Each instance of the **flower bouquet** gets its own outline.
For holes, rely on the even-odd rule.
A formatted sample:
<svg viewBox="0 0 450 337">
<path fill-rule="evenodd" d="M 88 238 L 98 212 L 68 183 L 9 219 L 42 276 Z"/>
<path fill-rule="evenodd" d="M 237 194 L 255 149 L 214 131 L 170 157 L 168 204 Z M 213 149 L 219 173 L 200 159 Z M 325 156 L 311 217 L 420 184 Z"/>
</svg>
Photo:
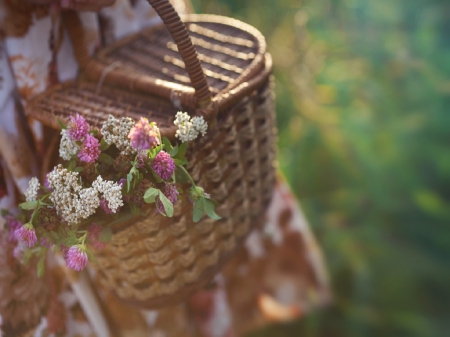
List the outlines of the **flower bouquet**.
<svg viewBox="0 0 450 337">
<path fill-rule="evenodd" d="M 186 113 L 178 111 L 174 123 L 177 127 L 176 136 L 179 141 L 175 146 L 166 138 L 162 138 L 157 125 L 142 117 L 136 122 L 130 118 L 124 117 L 117 119 L 110 115 L 103 124 L 100 132 L 92 129 L 81 115 L 70 116 L 68 125 L 60 123 L 62 129 L 59 155 L 64 161 L 47 174 L 45 183 L 41 186 L 37 178 L 32 178 L 25 194 L 26 201 L 20 205 L 20 213 L 14 217 L 9 214 L 6 217 L 11 240 L 19 241 L 14 255 L 26 262 L 34 255 L 38 257 L 38 275 L 43 275 L 45 268 L 45 257 L 47 250 L 52 248 L 56 251 L 61 251 L 69 268 L 79 271 L 85 268 L 89 260 L 96 260 L 89 247 L 100 249 L 111 239 L 113 225 L 155 212 L 158 216 L 172 217 L 174 213 L 174 204 L 186 194 L 193 206 L 193 222 L 199 221 L 205 214 L 214 219 L 221 219 L 215 212 L 216 203 L 201 187 L 196 185 L 185 168 L 187 161 L 185 157 L 188 142 L 205 135 L 208 127 L 203 117 L 191 117 Z"/>
</svg>

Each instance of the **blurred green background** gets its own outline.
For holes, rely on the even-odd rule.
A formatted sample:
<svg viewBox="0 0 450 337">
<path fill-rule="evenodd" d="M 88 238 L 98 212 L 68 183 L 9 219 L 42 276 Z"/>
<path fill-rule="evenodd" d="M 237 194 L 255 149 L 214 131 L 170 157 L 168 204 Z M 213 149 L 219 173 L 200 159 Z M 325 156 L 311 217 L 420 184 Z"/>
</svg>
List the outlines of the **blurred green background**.
<svg viewBox="0 0 450 337">
<path fill-rule="evenodd" d="M 449 0 L 193 0 L 196 11 L 228 15 L 246 21 L 261 30 L 266 37 L 275 65 L 279 138 L 279 159 L 280 167 L 296 194 L 324 251 L 332 279 L 335 302 L 330 308 L 312 314 L 298 322 L 274 326 L 252 333 L 251 337 L 272 336 L 359 336 L 450 336 L 450 6 Z"/>
</svg>

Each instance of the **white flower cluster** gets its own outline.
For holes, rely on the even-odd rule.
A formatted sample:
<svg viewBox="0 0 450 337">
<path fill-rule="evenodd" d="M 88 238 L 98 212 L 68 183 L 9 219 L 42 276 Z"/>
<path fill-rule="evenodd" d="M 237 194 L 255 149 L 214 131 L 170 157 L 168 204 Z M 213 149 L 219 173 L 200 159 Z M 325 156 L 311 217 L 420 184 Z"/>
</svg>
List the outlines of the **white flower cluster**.
<svg viewBox="0 0 450 337">
<path fill-rule="evenodd" d="M 178 138 L 183 142 L 191 141 L 197 138 L 199 133 L 201 133 L 203 137 L 206 133 L 208 126 L 205 120 L 201 117 L 194 117 L 192 118 L 185 112 L 178 111 L 174 123 L 178 128 L 175 135 Z"/>
<path fill-rule="evenodd" d="M 102 176 L 98 176 L 96 180 L 93 182 L 92 187 L 97 191 L 102 194 L 105 199 L 108 203 L 108 208 L 114 213 L 123 205 L 122 194 L 122 187 L 118 184 L 112 181 L 103 180 Z"/>
<path fill-rule="evenodd" d="M 37 198 L 37 194 L 39 187 L 39 182 L 37 178 L 35 177 L 33 177 L 29 182 L 29 186 L 27 190 L 25 192 L 26 201 L 28 202 L 31 201 L 35 201 Z"/>
<path fill-rule="evenodd" d="M 50 199 L 54 204 L 58 214 L 62 219 L 70 224 L 75 224 L 93 214 L 100 204 L 100 200 L 98 196 L 98 191 L 92 188 L 83 189 L 79 182 L 79 173 L 69 171 L 60 164 L 54 168 L 52 172 L 47 175 L 47 179 L 50 185 L 53 189 Z"/>
<path fill-rule="evenodd" d="M 123 117 L 119 120 L 109 114 L 108 121 L 104 122 L 101 131 L 103 137 L 106 143 L 110 144 L 114 144 L 120 150 L 123 155 L 135 154 L 136 150 L 132 148 L 128 135 L 135 124 L 134 120 L 127 117 Z"/>
<path fill-rule="evenodd" d="M 80 190 L 79 195 L 77 206 L 77 211 L 80 218 L 84 219 L 88 218 L 91 214 L 95 213 L 96 210 L 100 204 L 100 200 L 98 196 L 98 191 L 93 188 L 85 188 Z"/>
<path fill-rule="evenodd" d="M 192 118 L 192 123 L 195 130 L 196 130 L 204 136 L 205 136 L 208 126 L 206 122 L 202 116 L 197 116 Z"/>
<path fill-rule="evenodd" d="M 62 129 L 61 132 L 62 137 L 60 143 L 59 154 L 62 159 L 66 160 L 70 160 L 73 155 L 76 155 L 79 149 L 79 146 L 73 141 L 69 137 L 66 129 Z"/>
</svg>

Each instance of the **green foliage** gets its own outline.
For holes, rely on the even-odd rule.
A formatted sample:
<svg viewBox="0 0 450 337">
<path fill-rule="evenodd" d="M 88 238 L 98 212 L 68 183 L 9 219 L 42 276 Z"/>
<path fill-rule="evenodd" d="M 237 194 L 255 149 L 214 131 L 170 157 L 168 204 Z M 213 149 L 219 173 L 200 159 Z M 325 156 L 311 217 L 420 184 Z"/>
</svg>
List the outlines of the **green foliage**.
<svg viewBox="0 0 450 337">
<path fill-rule="evenodd" d="M 218 220 L 222 218 L 216 214 L 215 211 L 215 203 L 216 202 L 211 199 L 202 197 L 195 201 L 193 212 L 193 221 L 196 222 L 200 221 L 203 216 L 204 212 L 205 213 L 211 218 L 215 220 Z"/>
<path fill-rule="evenodd" d="M 37 207 L 38 203 L 38 201 L 34 200 L 32 201 L 30 201 L 19 204 L 19 207 L 25 210 L 33 210 Z"/>
<path fill-rule="evenodd" d="M 450 105 L 450 7 L 447 0 L 282 0 L 278 1 L 240 0 L 196 0 L 196 11 L 229 15 L 250 23 L 263 32 L 274 59 L 276 84 L 280 167 L 296 193 L 325 253 L 334 289 L 335 303 L 333 307 L 309 316 L 301 321 L 260 331 L 251 336 L 445 336 L 450 328 L 448 313 L 450 275 L 448 264 L 450 257 L 450 232 L 448 226 L 450 218 L 450 115 L 447 110 Z"/>
<path fill-rule="evenodd" d="M 160 191 L 158 196 L 164 208 L 165 214 L 166 216 L 171 217 L 173 216 L 174 210 L 172 202 Z"/>
</svg>

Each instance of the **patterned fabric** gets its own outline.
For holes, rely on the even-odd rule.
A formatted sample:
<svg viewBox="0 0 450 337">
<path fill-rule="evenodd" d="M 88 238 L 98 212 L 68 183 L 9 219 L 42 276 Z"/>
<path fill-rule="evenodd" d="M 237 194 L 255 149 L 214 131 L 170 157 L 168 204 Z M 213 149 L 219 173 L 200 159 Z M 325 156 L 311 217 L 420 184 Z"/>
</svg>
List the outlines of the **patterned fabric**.
<svg viewBox="0 0 450 337">
<path fill-rule="evenodd" d="M 320 251 L 296 202 L 286 184 L 280 178 L 264 222 L 252 232 L 245 245 L 205 289 L 197 292 L 180 304 L 155 311 L 144 311 L 128 307 L 100 287 L 93 269 L 79 273 L 67 269 L 61 257 L 49 254 L 45 285 L 48 298 L 41 310 L 41 322 L 21 335 L 30 336 L 236 336 L 267 323 L 297 319 L 314 307 L 326 304 L 330 299 L 328 283 Z M 36 174 L 46 148 L 46 134 L 40 124 L 25 117 L 22 108 L 27 99 L 41 92 L 56 83 L 74 78 L 78 70 L 68 36 L 64 30 L 59 11 L 52 7 L 32 4 L 22 0 L 0 0 L 0 120 L 0 208 L 15 209 L 18 192 L 23 193 L 30 178 Z M 141 29 L 145 26 L 157 23 L 159 19 L 145 0 L 117 0 L 113 6 L 103 9 L 99 14 L 85 12 L 80 14 L 88 39 L 88 48 L 92 53 L 101 46 Z M 181 14 L 190 10 L 189 2 L 171 1 Z M 18 332 L 6 330 L 7 322 L 2 322 L 2 308 L 0 308 L 0 322 L 5 336 L 17 336 Z M 27 293 L 18 293 L 10 301 L 26 297 Z M 0 291 L 14 287 L 10 284 L 0 284 Z M 26 282 L 32 277 L 24 272 L 20 277 Z M 17 260 L 9 266 L 16 269 Z M 26 316 L 17 319 L 27 323 Z"/>
</svg>

